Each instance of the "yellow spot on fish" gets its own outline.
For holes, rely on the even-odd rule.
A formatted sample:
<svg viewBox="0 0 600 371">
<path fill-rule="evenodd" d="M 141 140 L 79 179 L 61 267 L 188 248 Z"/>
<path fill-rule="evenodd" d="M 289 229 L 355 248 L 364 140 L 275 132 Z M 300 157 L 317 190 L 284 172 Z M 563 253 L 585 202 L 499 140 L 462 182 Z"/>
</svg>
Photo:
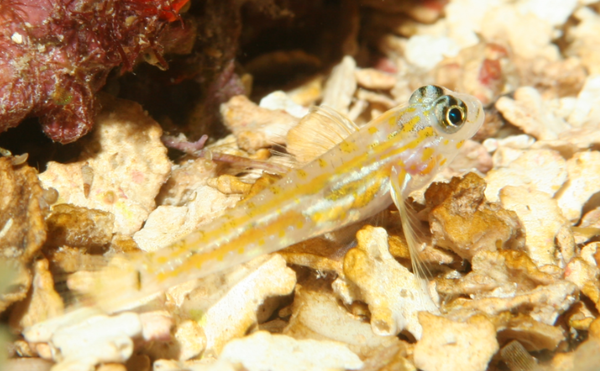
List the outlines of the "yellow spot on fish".
<svg viewBox="0 0 600 371">
<path fill-rule="evenodd" d="M 407 133 L 412 132 L 415 128 L 417 124 L 421 119 L 421 117 L 420 116 L 416 116 L 412 118 L 407 122 L 403 125 L 402 130 L 403 133 Z"/>
<path fill-rule="evenodd" d="M 422 159 L 422 161 L 426 161 L 432 157 L 435 151 L 433 148 L 429 147 L 428 147 L 423 150 Z"/>
<path fill-rule="evenodd" d="M 307 175 L 306 171 L 302 170 L 303 169 L 299 169 L 298 168 L 297 173 L 299 176 L 299 177 L 303 179 L 307 177 Z"/>
<path fill-rule="evenodd" d="M 449 139 L 445 139 L 443 142 L 444 145 L 448 145 L 449 141 Z"/>
<path fill-rule="evenodd" d="M 462 147 L 465 141 L 463 140 L 461 141 L 456 144 L 456 148 L 459 149 Z"/>
<path fill-rule="evenodd" d="M 301 220 L 299 220 L 296 224 L 296 228 L 301 229 L 304 227 L 304 222 Z"/>
<path fill-rule="evenodd" d="M 245 248 L 243 247 L 241 247 L 237 249 L 237 253 L 239 254 L 243 254 L 245 250 Z"/>
<path fill-rule="evenodd" d="M 278 186 L 274 185 L 270 187 L 271 192 L 275 195 L 276 195 L 280 194 L 281 190 L 282 189 Z"/>
<path fill-rule="evenodd" d="M 356 150 L 357 148 L 355 144 L 347 141 L 345 140 L 343 140 L 343 141 L 339 143 L 339 146 L 340 150 L 346 153 L 350 153 Z"/>
<path fill-rule="evenodd" d="M 326 167 L 327 166 L 327 162 L 324 159 L 320 158 L 319 157 L 318 162 L 319 166 L 322 168 Z"/>
<path fill-rule="evenodd" d="M 258 245 L 260 246 L 264 246 L 265 244 L 266 243 L 264 238 L 260 238 L 258 241 Z"/>
<path fill-rule="evenodd" d="M 376 129 L 378 128 L 373 126 L 369 128 L 368 131 L 371 134 L 375 134 L 380 130 Z"/>
<path fill-rule="evenodd" d="M 246 202 L 246 206 L 249 208 L 255 208 L 256 206 L 256 204 L 252 202 L 248 201 L 250 202 Z"/>
<path fill-rule="evenodd" d="M 393 116 L 389 118 L 388 122 L 390 126 L 396 126 L 396 118 L 397 117 Z"/>
<path fill-rule="evenodd" d="M 285 231 L 282 229 L 280 229 L 278 233 L 278 235 L 281 239 L 282 238 L 285 236 Z"/>
<path fill-rule="evenodd" d="M 431 159 L 431 160 L 427 162 L 427 166 L 420 172 L 422 175 L 426 175 L 430 173 L 435 167 L 435 163 L 436 163 L 435 159 Z"/>
<path fill-rule="evenodd" d="M 447 159 L 448 158 L 442 157 L 441 160 L 438 160 L 440 165 L 441 166 L 442 166 L 446 163 Z"/>
</svg>

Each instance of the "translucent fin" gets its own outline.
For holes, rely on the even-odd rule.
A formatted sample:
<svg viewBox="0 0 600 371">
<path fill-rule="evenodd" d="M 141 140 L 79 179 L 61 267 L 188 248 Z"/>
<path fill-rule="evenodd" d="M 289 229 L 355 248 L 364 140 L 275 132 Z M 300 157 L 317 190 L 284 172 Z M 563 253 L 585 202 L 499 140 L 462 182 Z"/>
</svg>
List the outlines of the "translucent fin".
<svg viewBox="0 0 600 371">
<path fill-rule="evenodd" d="M 417 213 L 408 202 L 407 197 L 410 193 L 408 190 L 408 185 L 411 179 L 410 175 L 406 173 L 403 169 L 393 166 L 391 173 L 391 196 L 398 209 L 400 214 L 403 232 L 406 239 L 410 255 L 413 272 L 420 283 L 423 294 L 419 296 L 422 303 L 430 302 L 433 307 L 437 307 L 431 296 L 428 285 L 428 279 L 431 275 L 420 257 L 420 251 L 425 239 L 422 234 L 419 219 Z"/>
<path fill-rule="evenodd" d="M 502 359 L 510 369 L 512 371 L 537 371 L 541 370 L 535 359 L 523 346 L 520 342 L 514 340 L 501 349 L 501 355 Z"/>
<path fill-rule="evenodd" d="M 431 275 L 428 270 L 420 257 L 421 246 L 426 242 L 421 229 L 419 218 L 416 211 L 408 203 L 406 196 L 408 192 L 405 190 L 412 177 L 403 170 L 392 167 L 391 180 L 392 188 L 391 192 L 392 198 L 398 209 L 401 219 L 403 231 L 406 239 L 410 254 L 413 271 L 419 278 L 426 279 Z"/>
<path fill-rule="evenodd" d="M 303 163 L 307 163 L 315 159 L 332 148 L 353 133 L 359 130 L 357 126 L 347 117 L 329 107 L 323 106 L 324 107 L 315 108 L 307 115 L 293 128 L 287 133 L 287 148 L 288 152 L 294 155 L 299 162 Z"/>
</svg>

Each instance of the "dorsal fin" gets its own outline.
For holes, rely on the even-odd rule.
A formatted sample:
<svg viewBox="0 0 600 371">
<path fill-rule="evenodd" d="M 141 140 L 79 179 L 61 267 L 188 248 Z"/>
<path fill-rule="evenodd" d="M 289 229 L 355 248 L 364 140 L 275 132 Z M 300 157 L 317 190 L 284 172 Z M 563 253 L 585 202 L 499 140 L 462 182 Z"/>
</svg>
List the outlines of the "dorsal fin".
<svg viewBox="0 0 600 371">
<path fill-rule="evenodd" d="M 358 129 L 354 122 L 344 115 L 327 106 L 314 108 L 293 128 L 287 133 L 287 151 L 295 156 L 300 163 L 307 163 L 322 155 Z"/>
</svg>

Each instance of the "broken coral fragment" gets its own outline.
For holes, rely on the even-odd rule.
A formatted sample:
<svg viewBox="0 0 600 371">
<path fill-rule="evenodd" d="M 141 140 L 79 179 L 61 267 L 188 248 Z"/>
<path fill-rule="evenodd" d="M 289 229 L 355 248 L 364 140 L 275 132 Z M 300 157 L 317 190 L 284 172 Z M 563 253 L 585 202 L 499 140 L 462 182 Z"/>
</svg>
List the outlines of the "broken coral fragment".
<svg viewBox="0 0 600 371">
<path fill-rule="evenodd" d="M 347 279 L 360 288 L 360 297 L 354 299 L 368 303 L 371 314 L 371 325 L 374 333 L 383 336 L 396 335 L 406 329 L 417 339 L 421 337 L 422 330 L 417 318 L 417 313 L 422 310 L 437 313 L 438 309 L 431 299 L 424 283 L 407 269 L 396 261 L 390 253 L 387 238 L 387 234 L 384 229 L 367 226 L 357 233 L 358 246 L 348 251 L 344 259 L 344 273 Z"/>
<path fill-rule="evenodd" d="M 25 298 L 32 278 L 29 270 L 26 266 L 39 251 L 46 239 L 46 226 L 44 220 L 47 210 L 48 203 L 44 198 L 44 192 L 37 177 L 37 171 L 33 168 L 26 165 L 13 166 L 10 157 L 0 157 L 0 187 L 2 191 L 0 195 L 0 255 L 14 271 L 14 275 L 6 278 L 11 280 L 10 291 L 0 292 L 0 313 L 12 303 Z M 9 267 L 2 267 L 8 271 Z"/>
<path fill-rule="evenodd" d="M 532 190 L 522 187 L 505 186 L 500 192 L 500 199 L 502 204 L 506 209 L 514 211 L 522 222 L 526 231 L 525 244 L 524 248 L 528 255 L 535 263 L 539 267 L 546 265 L 556 265 L 564 268 L 565 260 L 557 249 L 555 239 L 561 231 L 569 222 L 563 215 L 555 200 L 545 192 Z"/>
<path fill-rule="evenodd" d="M 527 309 L 531 317 L 537 321 L 550 325 L 554 325 L 556 320 L 560 314 L 564 312 L 575 302 L 578 291 L 577 286 L 570 282 L 562 280 L 558 281 L 549 285 L 539 286 L 532 290 L 514 293 L 510 295 L 506 295 L 502 292 L 492 293 L 485 297 L 473 300 L 464 298 L 458 298 L 443 307 L 448 314 L 449 318 L 460 319 L 464 319 L 468 318 L 479 311 L 487 314 L 491 316 L 495 316 L 502 312 L 519 310 L 523 308 Z"/>
<path fill-rule="evenodd" d="M 26 165 L 13 166 L 9 157 L 1 157 L 0 162 L 0 184 L 2 191 L 0 198 L 0 255 L 5 258 L 18 260 L 24 263 L 28 263 L 41 247 L 46 238 L 46 230 L 44 219 L 47 208 L 47 203 L 44 199 L 44 192 L 37 178 L 37 171 L 33 168 Z"/>
<path fill-rule="evenodd" d="M 226 195 L 208 185 L 209 181 L 217 176 L 218 166 L 212 161 L 202 158 L 193 159 L 174 166 L 168 181 L 163 186 L 157 198 L 159 206 L 151 212 L 142 229 L 135 233 L 133 238 L 140 248 L 145 251 L 155 251 L 170 245 L 186 235 L 197 229 L 205 222 L 212 220 L 219 215 L 226 209 L 235 206 L 240 199 L 239 194 Z"/>
<path fill-rule="evenodd" d="M 356 69 L 355 74 L 356 80 L 359 85 L 365 88 L 373 90 L 388 90 L 393 88 L 396 84 L 396 79 L 393 75 L 371 68 L 365 68 L 363 69 Z"/>
<path fill-rule="evenodd" d="M 568 41 L 568 47 L 564 53 L 568 56 L 576 56 L 580 58 L 583 64 L 588 70 L 590 75 L 596 75 L 600 73 L 600 50 L 598 40 L 595 36 L 600 32 L 600 17 L 597 12 L 588 7 L 582 7 L 573 13 L 574 16 L 579 22 L 568 29 L 565 36 Z"/>
<path fill-rule="evenodd" d="M 226 103 L 222 104 L 220 109 L 224 123 L 228 129 L 232 131 L 236 138 L 239 148 L 248 151 L 253 151 L 276 144 L 284 144 L 283 140 L 290 129 L 297 124 L 299 119 L 282 110 L 272 110 L 260 107 L 244 96 L 240 95 L 232 98 Z"/>
<path fill-rule="evenodd" d="M 81 247 L 91 249 L 104 246 L 111 242 L 113 235 L 114 216 L 111 213 L 95 209 L 91 209 L 75 206 L 71 204 L 57 204 L 52 207 L 51 213 L 46 220 L 48 225 L 48 246 L 59 247 L 66 245 L 72 247 Z"/>
<path fill-rule="evenodd" d="M 566 218 L 574 224 L 579 220 L 583 206 L 589 200 L 591 196 L 600 191 L 600 151 L 589 151 L 587 152 L 578 152 L 572 158 L 567 161 L 568 180 L 564 187 L 557 196 L 558 204 Z"/>
<path fill-rule="evenodd" d="M 142 334 L 143 326 L 137 313 L 127 312 L 110 317 L 99 314 L 90 309 L 81 309 L 45 322 L 40 323 L 28 328 L 24 332 L 25 339 L 31 343 L 48 342 L 52 348 L 52 359 L 58 363 L 57 369 L 90 369 L 101 363 L 113 362 L 120 363 L 124 362 L 132 355 L 134 347 L 133 338 L 138 337 Z"/>
<path fill-rule="evenodd" d="M 356 370 L 361 368 L 363 364 L 359 357 L 353 353 L 343 344 L 336 342 L 324 340 L 297 340 L 288 336 L 272 334 L 264 331 L 259 331 L 249 336 L 234 340 L 227 344 L 219 358 L 234 363 L 241 363 L 248 371 L 271 370 L 322 370 L 343 369 Z"/>
<path fill-rule="evenodd" d="M 422 311 L 419 315 L 419 320 L 423 328 L 423 338 L 416 343 L 414 351 L 414 360 L 417 367 L 425 371 L 451 370 L 480 371 L 487 370 L 488 364 L 494 354 L 498 351 L 499 347 L 496 337 L 496 330 L 493 324 L 483 316 L 479 315 L 471 317 L 464 323 L 454 321 Z"/>
<path fill-rule="evenodd" d="M 299 339 L 332 340 L 346 344 L 350 350 L 362 357 L 366 356 L 377 350 L 391 346 L 400 341 L 395 337 L 377 335 L 373 333 L 371 326 L 359 317 L 348 312 L 329 291 L 307 288 L 297 285 L 293 304 L 292 313 L 289 324 L 284 330 L 283 334 Z"/>
<path fill-rule="evenodd" d="M 500 248 L 516 248 L 522 245 L 524 241 L 521 223 L 514 212 L 505 209 L 496 203 L 491 203 L 486 200 L 484 195 L 485 183 L 481 178 L 473 173 L 469 173 L 463 178 L 453 178 L 450 183 L 433 183 L 425 193 L 427 207 L 431 210 L 429 218 L 434 244 L 449 249 L 465 259 L 470 259 L 478 252 L 483 250 L 494 251 Z"/>
<path fill-rule="evenodd" d="M 555 280 L 550 274 L 540 271 L 530 258 L 524 252 L 516 250 L 500 250 L 498 251 L 480 251 L 471 260 L 472 271 L 460 279 L 442 278 L 437 280 L 436 290 L 441 294 L 452 295 L 469 295 L 473 297 L 486 296 L 488 292 L 495 290 L 498 292 L 511 293 L 530 290 L 540 285 L 552 284 Z"/>
<path fill-rule="evenodd" d="M 162 205 L 153 210 L 148 217 L 142 229 L 134 234 L 133 238 L 140 248 L 145 251 L 155 251 L 168 246 L 176 242 L 188 234 L 201 227 L 203 223 L 208 222 L 228 208 L 234 206 L 239 200 L 239 195 L 228 196 L 207 185 L 201 186 L 192 190 L 194 197 L 192 200 L 180 206 L 166 205 Z"/>
<path fill-rule="evenodd" d="M 257 323 L 257 310 L 267 297 L 285 295 L 292 292 L 296 282 L 296 274 L 286 266 L 285 260 L 277 254 L 272 256 L 259 258 L 239 267 L 228 275 L 217 279 L 209 277 L 199 281 L 203 283 L 194 291 L 187 294 L 187 302 L 183 303 L 182 310 L 192 313 L 202 328 L 206 337 L 206 348 L 204 352 L 205 356 L 218 355 L 224 346 L 232 339 L 243 336 L 251 326 Z M 220 298 L 215 302 L 210 298 Z M 208 305 L 208 309 L 201 309 Z"/>
<path fill-rule="evenodd" d="M 96 119 L 96 128 L 91 136 L 86 138 L 88 151 L 82 154 L 80 161 L 67 164 L 49 162 L 46 171 L 38 176 L 45 187 L 52 187 L 59 191 L 58 203 L 68 203 L 78 206 L 110 212 L 115 216 L 114 231 L 129 236 L 139 229 L 155 206 L 155 198 L 172 167 L 166 155 L 167 151 L 160 140 L 163 131 L 158 124 L 143 111 L 141 106 L 136 103 L 118 99 L 109 99 L 104 110 Z"/>
<path fill-rule="evenodd" d="M 544 101 L 539 92 L 534 87 L 522 87 L 517 89 L 514 95 L 514 100 L 507 97 L 500 97 L 496 103 L 496 107 L 509 122 L 518 127 L 526 133 L 531 135 L 540 140 L 554 140 L 559 139 L 561 134 L 570 128 L 563 118 L 556 117 L 550 107 L 548 102 Z"/>
<path fill-rule="evenodd" d="M 508 185 L 515 186 L 524 186 L 531 190 L 542 191 L 553 197 L 567 179 L 567 163 L 557 151 L 545 149 L 520 150 L 511 148 L 499 147 L 494 154 L 495 167 L 491 171 L 487 173 L 485 179 L 487 186 L 485 193 L 487 200 L 494 202 L 498 201 L 499 190 Z"/>
<path fill-rule="evenodd" d="M 25 328 L 62 314 L 64 310 L 64 305 L 61 298 L 54 288 L 54 280 L 49 270 L 49 262 L 45 259 L 36 260 L 33 266 L 34 276 L 28 300 L 20 301 L 11 312 L 10 324 L 12 329 L 20 331 Z"/>
<path fill-rule="evenodd" d="M 355 74 L 356 66 L 356 62 L 352 56 L 344 56 L 341 62 L 333 68 L 330 76 L 325 85 L 323 92 L 323 99 L 321 104 L 324 106 L 330 107 L 343 114 L 348 114 L 349 107 L 356 89 L 357 87 L 357 83 Z"/>
<path fill-rule="evenodd" d="M 555 350 L 562 341 L 566 340 L 566 334 L 560 326 L 555 326 L 539 322 L 524 314 L 518 314 L 504 323 L 496 324 L 498 332 L 498 339 L 500 343 L 506 343 L 511 339 L 517 340 L 523 344 L 528 351 Z"/>
</svg>

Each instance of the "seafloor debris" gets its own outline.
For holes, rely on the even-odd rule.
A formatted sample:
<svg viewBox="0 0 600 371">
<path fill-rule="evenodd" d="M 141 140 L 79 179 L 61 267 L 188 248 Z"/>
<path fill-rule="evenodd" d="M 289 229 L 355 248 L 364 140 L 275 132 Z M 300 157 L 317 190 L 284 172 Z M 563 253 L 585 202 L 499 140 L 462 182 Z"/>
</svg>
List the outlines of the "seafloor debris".
<svg viewBox="0 0 600 371">
<path fill-rule="evenodd" d="M 107 211 L 114 215 L 114 231 L 121 234 L 130 235 L 138 230 L 155 206 L 155 198 L 168 176 L 171 166 L 166 155 L 166 149 L 160 141 L 162 131 L 159 125 L 144 113 L 140 106 L 132 102 L 109 99 L 104 103 L 105 109 L 96 121 L 96 128 L 91 137 L 87 138 L 86 153 L 82 153 L 79 161 L 66 164 L 50 162 L 46 171 L 39 175 L 43 187 L 52 187 L 59 192 L 58 204 L 68 203 L 78 206 Z"/>
<path fill-rule="evenodd" d="M 11 157 L 1 157 L 0 162 L 0 186 L 2 190 L 0 197 L 0 253 L 3 264 L 2 269 L 6 271 L 4 286 L 5 291 L 0 293 L 0 310 L 4 311 L 10 304 L 25 298 L 32 280 L 30 265 L 32 260 L 41 248 L 46 238 L 46 228 L 44 221 L 49 204 L 54 200 L 46 200 L 45 196 L 50 199 L 51 195 L 42 188 L 38 179 L 36 170 L 26 165 L 13 165 Z M 13 274 L 8 274 L 10 270 Z"/>
<path fill-rule="evenodd" d="M 93 132 L 81 140 L 83 150 L 69 160 L 50 161 L 40 175 L 23 163 L 25 156 L 0 158 L 0 277 L 2 318 L 15 337 L 9 341 L 9 371 L 35 367 L 57 370 L 253 370 L 266 369 L 465 370 L 514 371 L 520 362 L 546 370 L 595 369 L 600 351 L 600 180 L 600 104 L 599 52 L 600 6 L 593 0 L 395 1 L 346 0 L 330 17 L 346 15 L 323 31 L 323 41 L 288 33 L 265 35 L 260 30 L 286 28 L 296 16 L 314 26 L 305 15 L 320 4 L 285 6 L 276 1 L 255 1 L 220 29 L 197 24 L 186 31 L 201 40 L 203 57 L 172 61 L 173 75 L 188 81 L 188 73 L 212 86 L 193 106 L 204 120 L 208 105 L 221 104 L 222 121 L 232 134 L 203 140 L 199 159 L 190 150 L 180 159 L 161 142 L 162 128 L 134 102 L 105 98 Z M 370 219 L 249 262 L 231 270 L 169 288 L 166 292 L 130 304 L 131 310 L 108 315 L 85 306 L 95 270 L 128 270 L 127 251 L 146 255 L 171 244 L 266 187 L 284 171 L 314 159 L 342 140 L 345 135 L 395 105 L 405 103 L 414 88 L 433 82 L 477 96 L 486 106 L 489 119 L 475 140 L 463 143 L 457 160 L 429 186 L 412 194 L 425 276 L 410 271 L 410 254 L 393 207 Z M 37 105 L 38 92 L 50 92 L 49 105 L 63 102 L 66 112 L 81 98 L 69 97 L 72 82 L 59 89 L 62 79 L 54 85 L 36 86 L 32 100 L 25 100 L 18 85 L 10 86 L 20 104 Z M 28 34 L 11 30 L 3 36 L 9 54 L 37 43 L 57 52 L 68 40 L 33 40 L 35 25 Z M 175 124 L 161 116 L 153 118 L 169 129 L 171 143 L 188 143 Z M 59 140 L 79 136 L 89 128 L 85 119 L 77 132 L 50 131 Z M 233 60 L 239 46 L 252 48 L 252 55 Z M 215 66 L 213 73 L 198 78 L 199 64 Z M 154 48 L 151 44 L 127 50 L 124 57 Z M 196 18 L 200 12 L 193 2 L 187 14 Z M 266 23 L 255 8 L 274 17 Z M 344 116 L 314 106 L 332 106 Z M 183 126 L 180 130 L 191 136 L 200 133 Z M 0 25 L 8 11 L 0 4 Z M 343 50 L 333 67 L 328 59 Z M 339 2 L 323 2 L 328 12 Z M 131 285 L 141 285 L 133 270 Z M 16 110 L 19 115 L 46 113 Z M 156 20 L 167 14 L 157 7 Z M 74 82 L 81 76 L 64 72 Z M 295 75 L 287 80 L 281 70 Z"/>
</svg>

